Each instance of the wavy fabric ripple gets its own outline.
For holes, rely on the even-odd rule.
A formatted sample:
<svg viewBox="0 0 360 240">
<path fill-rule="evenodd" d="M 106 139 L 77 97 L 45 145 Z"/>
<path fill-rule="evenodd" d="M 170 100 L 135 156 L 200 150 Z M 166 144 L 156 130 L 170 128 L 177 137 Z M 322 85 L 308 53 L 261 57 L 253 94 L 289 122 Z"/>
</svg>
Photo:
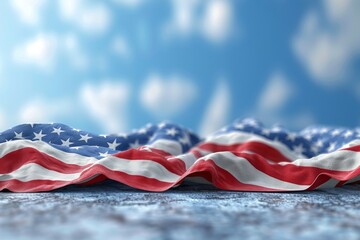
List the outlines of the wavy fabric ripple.
<svg viewBox="0 0 360 240">
<path fill-rule="evenodd" d="M 298 191 L 334 187 L 360 181 L 360 129 L 352 129 L 317 126 L 310 127 L 298 132 L 291 132 L 280 126 L 264 127 L 262 123 L 254 119 L 240 119 L 202 140 L 194 133 L 178 125 L 166 122 L 155 125 L 150 124 L 129 134 L 97 135 L 61 124 L 23 124 L 0 133 L 0 190 L 7 189 L 14 192 L 28 192 L 49 191 L 72 184 L 87 185 L 97 183 L 106 179 L 111 179 L 136 188 L 151 191 L 165 191 L 180 184 L 185 180 L 212 184 L 221 189 L 243 191 Z"/>
</svg>

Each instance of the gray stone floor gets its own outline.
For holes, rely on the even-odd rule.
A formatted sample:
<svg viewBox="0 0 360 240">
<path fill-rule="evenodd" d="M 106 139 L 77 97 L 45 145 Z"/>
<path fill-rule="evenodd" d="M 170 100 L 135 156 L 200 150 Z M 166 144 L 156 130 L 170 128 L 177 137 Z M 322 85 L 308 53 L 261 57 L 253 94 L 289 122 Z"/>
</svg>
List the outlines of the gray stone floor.
<svg viewBox="0 0 360 240">
<path fill-rule="evenodd" d="M 307 239 L 360 239 L 360 185 L 351 185 L 340 188 L 321 191 L 293 193 L 259 193 L 219 191 L 210 186 L 187 184 L 173 190 L 162 193 L 153 193 L 136 190 L 114 182 L 108 182 L 104 184 L 87 187 L 68 187 L 57 191 L 44 193 L 20 193 L 0 192 L 0 239 L 159 239 Z"/>
</svg>

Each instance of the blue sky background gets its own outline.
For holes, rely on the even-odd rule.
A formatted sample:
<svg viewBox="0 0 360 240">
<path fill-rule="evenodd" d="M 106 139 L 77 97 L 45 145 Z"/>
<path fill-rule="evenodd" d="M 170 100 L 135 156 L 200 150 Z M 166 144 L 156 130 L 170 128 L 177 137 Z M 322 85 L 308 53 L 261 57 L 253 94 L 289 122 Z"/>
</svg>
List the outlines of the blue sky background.
<svg viewBox="0 0 360 240">
<path fill-rule="evenodd" d="M 292 129 L 298 129 L 311 124 L 342 125 L 352 127 L 360 125 L 360 61 L 360 2 L 355 0 L 299 1 L 283 1 L 177 0 L 170 1 L 152 0 L 119 0 L 99 1 L 61 0 L 10 0 L 0 2 L 0 128 L 4 129 L 25 122 L 60 122 L 79 128 L 97 132 L 121 132 L 140 127 L 149 122 L 157 122 L 167 119 L 188 127 L 203 134 L 209 133 L 239 117 L 255 116 L 267 123 L 280 122 Z"/>
</svg>

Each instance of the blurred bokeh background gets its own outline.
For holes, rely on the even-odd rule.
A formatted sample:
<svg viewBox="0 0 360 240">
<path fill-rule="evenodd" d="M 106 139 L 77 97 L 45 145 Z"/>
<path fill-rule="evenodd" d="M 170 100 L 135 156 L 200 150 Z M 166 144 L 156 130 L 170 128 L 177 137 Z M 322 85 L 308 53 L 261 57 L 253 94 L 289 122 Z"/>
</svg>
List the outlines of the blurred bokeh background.
<svg viewBox="0 0 360 240">
<path fill-rule="evenodd" d="M 360 125 L 360 1 L 354 0 L 299 1 L 269 0 L 252 1 L 208 0 L 111 0 L 107 1 L 57 0 L 8 0 L 0 2 L 0 129 L 4 129 L 25 122 L 61 122 L 77 128 L 99 133 L 128 131 L 150 122 L 158 122 L 166 119 L 183 125 L 203 134 L 213 131 L 239 117 L 254 116 L 267 123 L 280 122 L 290 128 L 298 129 L 310 124 L 342 125 L 352 127 Z"/>
</svg>

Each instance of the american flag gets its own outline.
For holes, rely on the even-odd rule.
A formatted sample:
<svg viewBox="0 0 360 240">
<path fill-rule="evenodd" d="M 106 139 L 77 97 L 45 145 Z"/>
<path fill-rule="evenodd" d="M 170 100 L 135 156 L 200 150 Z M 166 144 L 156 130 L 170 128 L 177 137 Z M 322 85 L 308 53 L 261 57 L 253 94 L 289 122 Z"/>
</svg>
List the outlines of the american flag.
<svg viewBox="0 0 360 240">
<path fill-rule="evenodd" d="M 360 181 L 360 129 L 313 126 L 298 132 L 291 132 L 279 125 L 268 128 L 255 119 L 247 118 L 238 120 L 203 139 L 194 133 L 183 127 L 169 122 L 163 122 L 157 125 L 150 124 L 128 134 L 98 135 L 56 123 L 50 124 L 23 124 L 0 133 L 0 190 L 7 189 L 14 192 L 33 192 L 54 190 L 71 184 L 88 185 L 111 179 L 136 188 L 151 191 L 164 191 L 181 184 L 184 180 L 212 184 L 220 189 L 246 191 L 297 191 L 336 187 L 355 182 Z"/>
</svg>

